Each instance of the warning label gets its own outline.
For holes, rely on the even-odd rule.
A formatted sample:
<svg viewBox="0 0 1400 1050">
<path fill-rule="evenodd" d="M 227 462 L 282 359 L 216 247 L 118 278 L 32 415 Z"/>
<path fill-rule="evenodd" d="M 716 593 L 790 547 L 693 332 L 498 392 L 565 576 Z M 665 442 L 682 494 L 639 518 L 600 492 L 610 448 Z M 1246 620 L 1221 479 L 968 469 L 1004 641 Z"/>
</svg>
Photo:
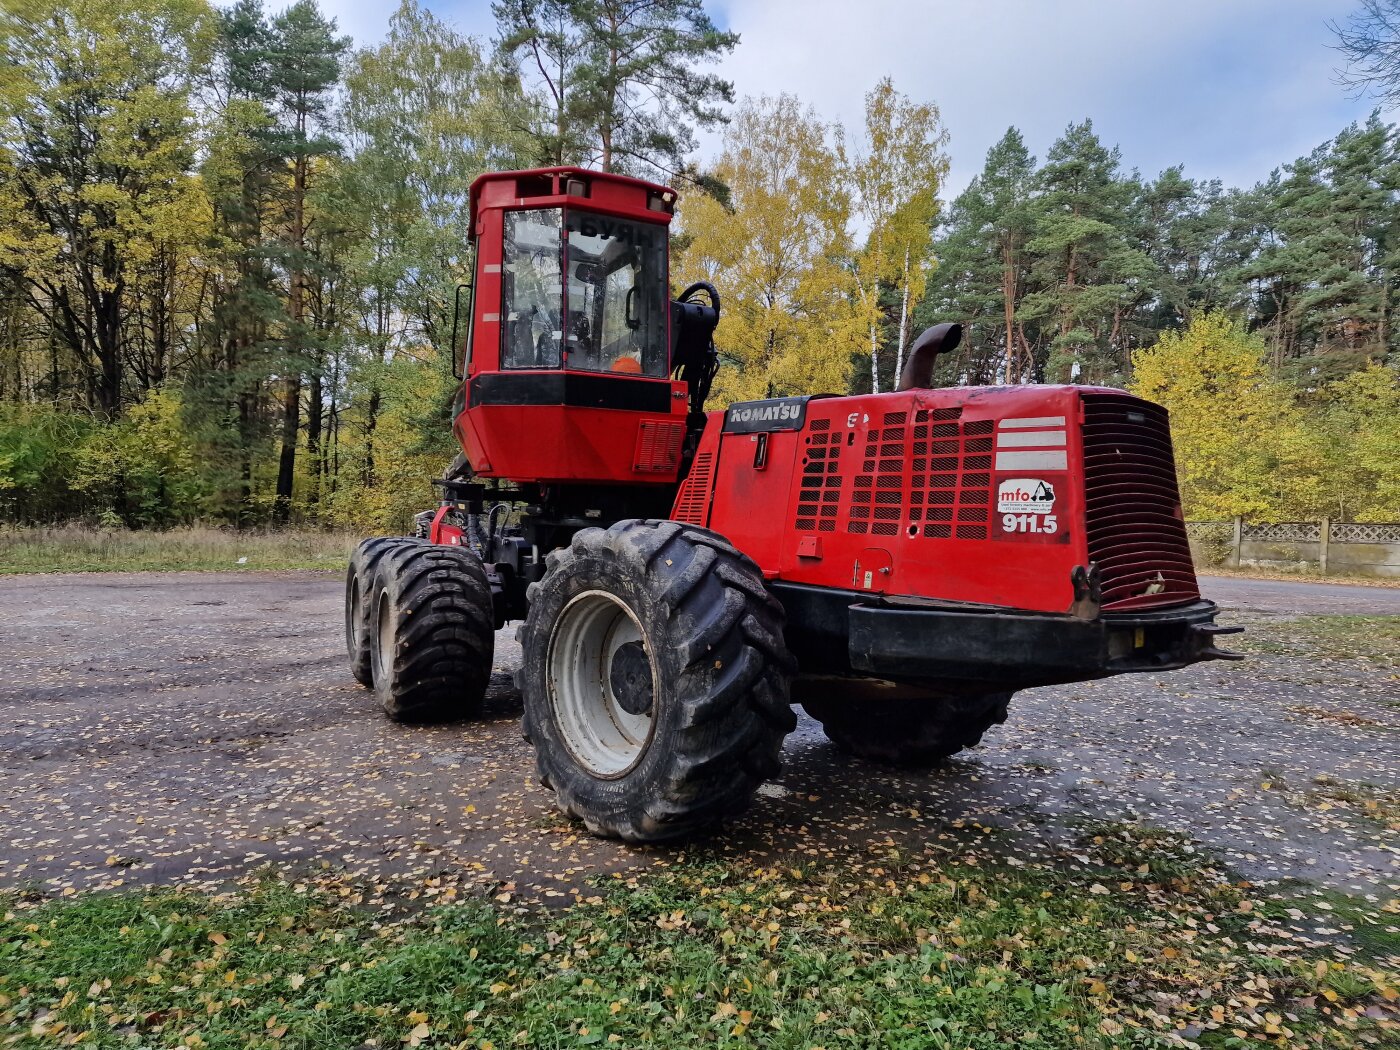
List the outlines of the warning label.
<svg viewBox="0 0 1400 1050">
<path fill-rule="evenodd" d="M 1012 478 L 1000 482 L 997 493 L 997 510 L 1001 513 L 1032 514 L 1047 515 L 1054 510 L 1055 492 L 1051 482 L 1040 479 Z"/>
</svg>

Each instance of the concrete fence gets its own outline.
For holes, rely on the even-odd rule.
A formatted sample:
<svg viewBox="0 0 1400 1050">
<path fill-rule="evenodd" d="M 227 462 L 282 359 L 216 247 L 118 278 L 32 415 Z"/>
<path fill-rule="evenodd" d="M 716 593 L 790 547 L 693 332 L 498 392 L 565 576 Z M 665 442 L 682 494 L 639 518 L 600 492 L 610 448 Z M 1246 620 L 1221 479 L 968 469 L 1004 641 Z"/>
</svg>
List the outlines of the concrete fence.
<svg viewBox="0 0 1400 1050">
<path fill-rule="evenodd" d="M 1198 568 L 1246 566 L 1289 571 L 1315 571 L 1327 574 L 1400 578 L 1400 523 L 1371 523 L 1337 522 L 1326 519 L 1314 522 L 1248 523 L 1237 517 L 1231 522 L 1187 522 L 1187 529 Z"/>
</svg>

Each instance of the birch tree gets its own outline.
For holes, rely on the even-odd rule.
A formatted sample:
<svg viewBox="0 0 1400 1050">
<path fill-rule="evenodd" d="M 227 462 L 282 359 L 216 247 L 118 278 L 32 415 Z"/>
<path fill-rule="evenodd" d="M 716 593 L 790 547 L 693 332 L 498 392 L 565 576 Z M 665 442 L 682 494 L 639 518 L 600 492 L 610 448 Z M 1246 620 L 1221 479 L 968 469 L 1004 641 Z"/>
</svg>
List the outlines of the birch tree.
<svg viewBox="0 0 1400 1050">
<path fill-rule="evenodd" d="M 685 198 L 680 215 L 685 250 L 672 267 L 678 284 L 702 278 L 716 283 L 724 300 L 716 341 L 724 361 L 716 385 L 716 402 L 813 392 L 845 392 L 853 356 L 859 354 L 864 324 L 848 259 L 851 202 L 845 176 L 846 165 L 839 131 L 791 96 L 744 100 L 727 131 L 715 173 L 731 188 L 732 211 L 706 195 Z"/>
<path fill-rule="evenodd" d="M 888 76 L 866 95 L 864 139 L 852 172 L 859 212 L 870 233 L 855 266 L 861 300 L 867 316 L 873 392 L 880 392 L 881 292 L 890 291 L 897 297 L 896 352 L 894 375 L 898 376 L 908 342 L 913 304 L 922 297 L 932 256 L 932 235 L 939 208 L 938 197 L 948 170 L 948 159 L 943 150 L 949 139 L 935 103 L 917 103 L 897 91 Z"/>
</svg>

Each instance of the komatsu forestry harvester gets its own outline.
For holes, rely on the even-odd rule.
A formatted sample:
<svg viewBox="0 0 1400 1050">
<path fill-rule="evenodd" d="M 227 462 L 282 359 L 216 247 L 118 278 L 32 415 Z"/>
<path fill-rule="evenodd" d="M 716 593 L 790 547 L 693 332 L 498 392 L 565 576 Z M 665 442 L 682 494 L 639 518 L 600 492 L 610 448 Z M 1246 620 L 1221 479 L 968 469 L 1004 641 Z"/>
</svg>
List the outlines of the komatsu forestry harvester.
<svg viewBox="0 0 1400 1050">
<path fill-rule="evenodd" d="M 492 670 L 495 631 L 521 620 L 523 730 L 560 808 L 598 834 L 641 843 L 677 838 L 742 811 L 759 785 L 775 775 L 798 702 L 837 745 L 863 759 L 927 765 L 977 743 L 1019 689 L 1177 667 L 1235 655 L 1216 648 L 1215 606 L 1200 597 L 1184 527 L 1166 411 L 1118 390 L 1073 386 L 931 388 L 934 357 L 958 345 L 959 325 L 937 325 L 916 339 L 896 391 L 865 396 L 803 395 L 704 408 L 719 363 L 713 340 L 722 305 L 714 287 L 699 283 L 670 298 L 667 233 L 677 195 L 661 185 L 571 167 L 482 175 L 470 191 L 475 280 L 458 291 L 465 339 L 452 341 L 463 384 L 453 426 L 464 453 L 442 482 L 442 505 L 421 517 L 418 537 L 366 539 L 353 556 L 347 577 L 346 634 L 353 671 L 396 720 L 459 719 L 479 712 Z"/>
</svg>

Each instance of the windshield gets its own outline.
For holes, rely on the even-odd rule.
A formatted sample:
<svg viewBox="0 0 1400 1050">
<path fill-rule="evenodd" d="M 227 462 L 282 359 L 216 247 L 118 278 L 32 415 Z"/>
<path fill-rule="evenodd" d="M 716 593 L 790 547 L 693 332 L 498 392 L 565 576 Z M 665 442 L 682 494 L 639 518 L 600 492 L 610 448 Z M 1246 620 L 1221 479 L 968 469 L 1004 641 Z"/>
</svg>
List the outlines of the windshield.
<svg viewBox="0 0 1400 1050">
<path fill-rule="evenodd" d="M 509 368 L 554 367 L 663 377 L 667 374 L 666 331 L 666 228 L 572 210 L 562 220 L 558 209 L 511 212 L 505 216 L 503 264 L 503 366 Z M 566 303 L 561 303 L 561 258 L 568 277 Z M 561 252 L 561 230 L 566 231 L 565 250 Z M 561 323 L 567 306 L 567 325 Z"/>
</svg>

